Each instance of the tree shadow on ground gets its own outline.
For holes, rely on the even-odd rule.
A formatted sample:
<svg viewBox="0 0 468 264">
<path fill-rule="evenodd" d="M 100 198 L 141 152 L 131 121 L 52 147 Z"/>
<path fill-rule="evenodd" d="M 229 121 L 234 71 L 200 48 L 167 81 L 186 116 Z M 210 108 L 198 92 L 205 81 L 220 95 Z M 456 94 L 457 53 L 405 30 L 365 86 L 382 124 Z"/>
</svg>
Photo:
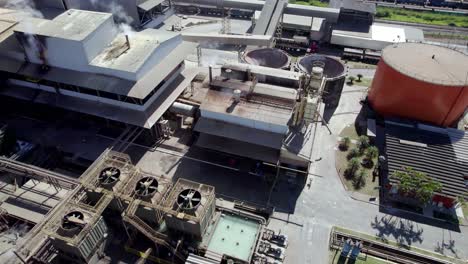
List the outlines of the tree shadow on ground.
<svg viewBox="0 0 468 264">
<path fill-rule="evenodd" d="M 402 219 L 392 216 L 384 216 L 379 219 L 376 215 L 374 219 L 371 223 L 371 227 L 377 231 L 376 236 L 387 244 L 389 239 L 393 239 L 397 242 L 398 246 L 405 248 L 410 248 L 414 242 L 419 244 L 423 242 L 422 233 L 423 235 L 423 228 L 421 228 L 416 224 L 410 220 Z"/>
<path fill-rule="evenodd" d="M 455 232 L 460 232 L 460 225 L 449 222 L 443 221 L 438 221 L 420 214 L 395 208 L 388 207 L 387 205 L 382 205 L 378 208 L 380 212 L 393 216 L 410 220 L 417 223 L 424 224 L 437 227 Z"/>
<path fill-rule="evenodd" d="M 443 255 L 446 255 L 447 251 L 451 253 L 454 257 L 459 258 L 460 258 L 458 254 L 458 249 L 457 249 L 455 244 L 456 242 L 451 237 L 451 233 L 452 232 L 448 231 L 449 237 L 447 241 L 445 239 L 445 231 L 443 231 L 443 234 L 442 241 L 438 242 L 434 249 L 434 251 Z"/>
</svg>

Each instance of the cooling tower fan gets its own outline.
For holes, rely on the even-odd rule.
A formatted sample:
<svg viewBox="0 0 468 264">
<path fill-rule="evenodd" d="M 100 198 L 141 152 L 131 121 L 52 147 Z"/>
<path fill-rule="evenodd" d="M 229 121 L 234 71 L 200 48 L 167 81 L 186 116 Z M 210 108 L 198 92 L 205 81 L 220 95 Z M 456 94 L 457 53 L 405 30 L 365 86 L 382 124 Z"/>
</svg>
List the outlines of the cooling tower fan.
<svg viewBox="0 0 468 264">
<path fill-rule="evenodd" d="M 191 210 L 195 209 L 200 205 L 202 196 L 200 192 L 196 190 L 192 189 L 185 189 L 178 195 L 177 202 L 178 206 L 183 210 Z"/>
<path fill-rule="evenodd" d="M 110 185 L 115 183 L 119 180 L 121 173 L 121 172 L 118 168 L 112 167 L 107 167 L 101 171 L 98 177 L 99 182 L 103 185 Z"/>
<path fill-rule="evenodd" d="M 142 177 L 137 183 L 135 187 L 135 193 L 138 197 L 143 198 L 152 197 L 158 190 L 159 183 L 158 182 L 156 178 L 152 177 Z"/>
</svg>

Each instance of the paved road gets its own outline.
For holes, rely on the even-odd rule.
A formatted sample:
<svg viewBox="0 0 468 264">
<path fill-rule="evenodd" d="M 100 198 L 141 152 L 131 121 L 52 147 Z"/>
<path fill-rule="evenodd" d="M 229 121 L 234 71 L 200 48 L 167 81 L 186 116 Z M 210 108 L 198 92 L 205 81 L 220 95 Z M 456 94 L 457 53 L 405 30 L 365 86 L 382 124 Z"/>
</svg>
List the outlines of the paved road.
<svg viewBox="0 0 468 264">
<path fill-rule="evenodd" d="M 323 158 L 318 162 L 314 163 L 310 172 L 322 177 L 314 177 L 312 187 L 304 190 L 297 201 L 294 214 L 290 219 L 303 225 L 301 233 L 305 239 L 299 245 L 308 256 L 312 256 L 316 263 L 326 263 L 328 252 L 326 248 L 328 241 L 328 234 L 332 226 L 336 225 L 362 232 L 378 235 L 390 240 L 398 241 L 418 247 L 433 251 L 437 247 L 452 240 L 454 245 L 451 249 L 445 248 L 444 253 L 453 256 L 457 255 L 465 259 L 468 257 L 468 231 L 467 227 L 462 227 L 460 232 L 451 231 L 417 222 L 410 221 L 400 217 L 379 212 L 378 206 L 354 200 L 350 198 L 339 180 L 335 167 L 334 147 L 339 133 L 344 126 L 354 120 L 355 114 L 343 114 L 332 117 L 330 125 L 334 134 L 330 135 L 324 126 L 318 130 L 317 139 L 320 147 L 315 148 L 315 153 L 312 159 Z M 359 109 L 359 104 L 352 104 L 363 95 L 356 87 L 345 87 L 344 91 L 354 91 L 343 94 L 342 101 L 336 112 L 340 113 L 353 112 Z M 297 262 L 296 258 L 292 263 L 313 263 L 311 262 Z"/>
</svg>

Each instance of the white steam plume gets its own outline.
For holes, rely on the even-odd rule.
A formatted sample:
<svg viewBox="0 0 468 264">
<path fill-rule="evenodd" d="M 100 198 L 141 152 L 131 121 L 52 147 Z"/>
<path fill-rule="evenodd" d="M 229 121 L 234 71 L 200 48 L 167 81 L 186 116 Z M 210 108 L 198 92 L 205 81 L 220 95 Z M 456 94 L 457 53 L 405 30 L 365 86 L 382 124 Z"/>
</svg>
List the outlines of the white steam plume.
<svg viewBox="0 0 468 264">
<path fill-rule="evenodd" d="M 134 31 L 130 24 L 135 20 L 130 16 L 128 15 L 123 6 L 117 3 L 116 0 L 104 1 L 106 0 L 90 0 L 92 5 L 98 9 L 102 10 L 106 12 L 112 13 L 117 22 L 118 26 L 120 32 L 124 33 L 126 35 L 132 35 Z"/>
<path fill-rule="evenodd" d="M 12 9 L 21 11 L 29 13 L 33 16 L 35 17 L 42 18 L 44 17 L 42 13 L 38 10 L 36 9 L 35 4 L 31 1 L 33 0 L 0 0 L 0 6 L 2 6 L 8 9 Z"/>
</svg>

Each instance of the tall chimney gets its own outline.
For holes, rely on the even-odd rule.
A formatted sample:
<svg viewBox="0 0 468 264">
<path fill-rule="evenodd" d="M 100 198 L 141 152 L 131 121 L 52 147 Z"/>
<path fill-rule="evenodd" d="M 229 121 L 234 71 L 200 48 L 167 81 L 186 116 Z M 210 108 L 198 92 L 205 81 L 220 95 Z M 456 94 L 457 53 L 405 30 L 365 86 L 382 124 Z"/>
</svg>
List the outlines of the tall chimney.
<svg viewBox="0 0 468 264">
<path fill-rule="evenodd" d="M 129 50 L 131 46 L 130 45 L 129 36 L 127 35 L 125 35 L 126 39 L 126 42 L 127 44 Z"/>
<path fill-rule="evenodd" d="M 209 65 L 209 78 L 210 84 L 211 84 L 213 80 L 212 71 L 213 66 L 211 65 Z"/>
</svg>

